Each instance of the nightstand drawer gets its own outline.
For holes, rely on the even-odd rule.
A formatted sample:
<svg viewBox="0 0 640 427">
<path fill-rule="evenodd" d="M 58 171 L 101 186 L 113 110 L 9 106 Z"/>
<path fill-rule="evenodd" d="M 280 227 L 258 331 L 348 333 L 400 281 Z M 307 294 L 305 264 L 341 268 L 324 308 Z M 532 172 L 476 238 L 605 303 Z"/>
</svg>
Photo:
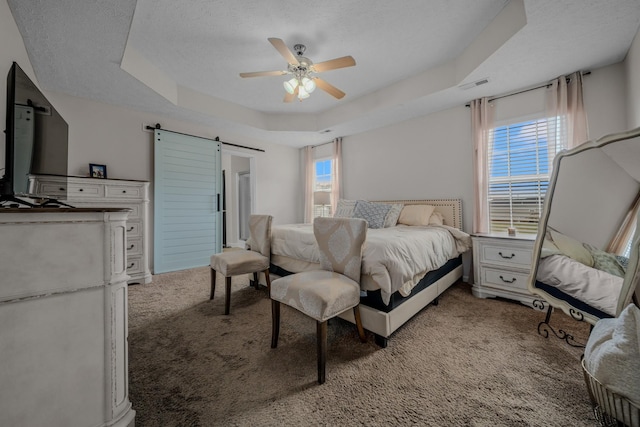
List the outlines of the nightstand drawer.
<svg viewBox="0 0 640 427">
<path fill-rule="evenodd" d="M 533 253 L 532 249 L 528 249 L 506 246 L 482 245 L 481 262 L 494 263 L 522 268 L 530 269 Z"/>
<path fill-rule="evenodd" d="M 482 266 L 481 269 L 482 283 L 485 285 L 496 285 L 502 287 L 509 287 L 527 291 L 528 273 L 517 272 L 506 270 L 496 269 Z"/>
</svg>

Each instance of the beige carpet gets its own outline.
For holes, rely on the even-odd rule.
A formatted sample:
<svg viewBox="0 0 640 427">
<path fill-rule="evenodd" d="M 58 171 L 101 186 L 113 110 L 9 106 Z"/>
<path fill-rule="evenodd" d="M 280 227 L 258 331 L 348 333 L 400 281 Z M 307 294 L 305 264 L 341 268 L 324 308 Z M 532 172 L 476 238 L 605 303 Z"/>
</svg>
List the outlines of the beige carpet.
<svg viewBox="0 0 640 427">
<path fill-rule="evenodd" d="M 513 302 L 472 297 L 468 284 L 458 283 L 442 295 L 438 306 L 429 306 L 393 335 L 386 349 L 375 346 L 371 334 L 366 345 L 359 342 L 354 326 L 338 319 L 330 323 L 326 383 L 321 386 L 316 384 L 315 322 L 283 305 L 279 348 L 270 349 L 271 318 L 270 303 L 265 289 L 248 288 L 246 278 L 234 282 L 230 316 L 224 316 L 224 287 L 219 285 L 215 299 L 209 302 L 209 268 L 155 275 L 152 284 L 129 286 L 130 395 L 138 426 L 281 426 L 349 426 L 356 425 L 379 426 L 411 425 L 430 426 L 595 426 L 579 362 L 581 352 L 559 340 L 540 337 L 536 329 L 544 314 Z M 552 315 L 552 325 L 559 326 L 585 342 L 589 325 L 575 322 L 562 313 Z"/>
</svg>

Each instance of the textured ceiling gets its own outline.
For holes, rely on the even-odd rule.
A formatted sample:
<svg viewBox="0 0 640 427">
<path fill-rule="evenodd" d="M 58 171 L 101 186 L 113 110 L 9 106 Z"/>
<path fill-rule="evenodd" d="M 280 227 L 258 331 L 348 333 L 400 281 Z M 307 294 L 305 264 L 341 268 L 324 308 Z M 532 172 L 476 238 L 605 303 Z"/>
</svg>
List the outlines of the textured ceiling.
<svg viewBox="0 0 640 427">
<path fill-rule="evenodd" d="M 393 3 L 387 0 L 282 0 L 278 1 L 198 0 L 118 0 L 102 1 L 70 0 L 8 0 L 41 88 L 213 126 L 223 139 L 226 133 L 296 146 L 317 143 L 459 105 L 483 95 L 495 95 L 539 84 L 562 74 L 599 67 L 623 60 L 640 23 L 639 0 L 405 0 Z M 324 72 L 319 76 L 348 94 L 340 101 L 319 90 L 302 102 L 283 103 L 285 76 L 243 79 L 237 74 L 244 72 L 286 69 L 286 62 L 266 39 L 270 37 L 282 38 L 291 49 L 296 42 L 308 46 L 305 55 L 316 63 L 350 54 L 356 59 L 357 66 Z M 488 77 L 490 83 L 464 91 L 458 86 Z"/>
</svg>

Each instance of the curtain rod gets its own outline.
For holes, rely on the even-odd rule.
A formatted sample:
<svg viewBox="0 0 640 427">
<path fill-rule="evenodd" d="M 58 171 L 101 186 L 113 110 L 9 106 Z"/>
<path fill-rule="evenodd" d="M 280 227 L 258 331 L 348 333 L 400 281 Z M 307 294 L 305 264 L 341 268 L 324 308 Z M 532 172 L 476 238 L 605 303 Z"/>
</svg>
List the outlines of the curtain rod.
<svg viewBox="0 0 640 427">
<path fill-rule="evenodd" d="M 246 149 L 253 150 L 261 152 L 266 152 L 264 151 L 266 150 L 257 148 L 240 145 L 238 144 L 221 141 L 217 135 L 214 139 L 215 141 L 225 145 L 233 146 Z M 173 131 L 165 129 L 162 129 L 160 124 L 158 123 L 157 122 L 155 126 L 146 126 L 147 131 L 148 130 L 166 130 L 171 132 L 189 136 L 196 136 L 180 132 Z M 204 138 L 207 139 L 211 139 L 209 138 Z"/>
<path fill-rule="evenodd" d="M 545 84 L 515 92 L 489 98 L 488 101 L 489 102 L 499 99 L 512 96 L 515 95 L 520 94 L 539 89 L 548 87 L 552 84 L 550 83 L 546 83 L 548 84 Z M 583 76 L 591 74 L 591 71 L 586 71 L 582 73 Z M 464 105 L 467 107 L 470 107 L 470 103 Z M 569 80 L 567 76 L 567 84 Z"/>
<path fill-rule="evenodd" d="M 332 140 L 332 141 L 327 142 L 315 145 L 312 145 L 311 148 L 314 148 L 322 146 L 329 144 L 331 144 L 335 141 Z"/>
</svg>

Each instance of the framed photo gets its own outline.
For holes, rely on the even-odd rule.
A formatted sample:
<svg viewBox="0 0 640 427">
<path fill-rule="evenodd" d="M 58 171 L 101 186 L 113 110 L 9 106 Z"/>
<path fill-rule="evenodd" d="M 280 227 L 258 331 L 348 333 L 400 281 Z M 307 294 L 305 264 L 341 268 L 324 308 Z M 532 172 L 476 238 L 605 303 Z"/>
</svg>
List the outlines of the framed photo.
<svg viewBox="0 0 640 427">
<path fill-rule="evenodd" d="M 94 164 L 89 164 L 90 170 L 90 176 L 94 178 L 107 178 L 107 169 L 106 165 Z"/>
</svg>

